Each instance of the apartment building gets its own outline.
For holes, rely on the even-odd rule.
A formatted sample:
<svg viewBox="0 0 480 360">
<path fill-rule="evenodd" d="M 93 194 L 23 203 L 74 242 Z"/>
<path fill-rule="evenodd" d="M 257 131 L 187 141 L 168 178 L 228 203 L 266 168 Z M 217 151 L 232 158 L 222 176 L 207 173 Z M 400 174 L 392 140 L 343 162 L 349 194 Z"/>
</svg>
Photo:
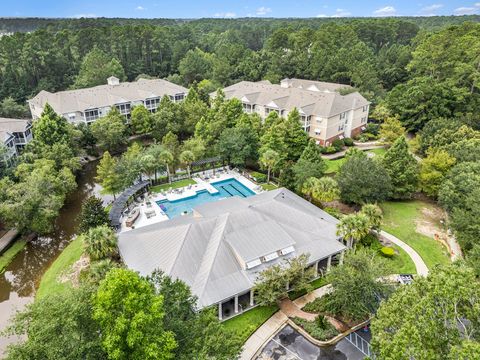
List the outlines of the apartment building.
<svg viewBox="0 0 480 360">
<path fill-rule="evenodd" d="M 7 150 L 0 162 L 9 163 L 17 157 L 26 144 L 33 139 L 31 120 L 22 119 L 0 118 L 0 140 Z"/>
<path fill-rule="evenodd" d="M 244 110 L 248 113 L 256 112 L 264 119 L 272 110 L 285 118 L 295 107 L 299 112 L 304 130 L 322 146 L 328 146 L 336 139 L 356 136 L 364 130 L 368 119 L 370 102 L 365 99 L 361 94 L 355 91 L 345 95 L 341 93 L 353 88 L 347 85 L 299 79 L 287 79 L 281 81 L 280 85 L 272 84 L 268 81 L 251 82 L 243 81 L 225 88 L 224 92 L 227 99 L 236 98 L 242 102 Z M 212 98 L 216 95 L 212 93 Z"/>
<path fill-rule="evenodd" d="M 90 124 L 97 119 L 104 116 L 115 106 L 128 120 L 132 108 L 137 105 L 143 105 L 152 112 L 156 110 L 163 96 L 169 96 L 172 101 L 177 102 L 182 101 L 188 93 L 188 89 L 165 80 L 161 79 L 140 79 L 134 82 L 120 82 L 118 78 L 112 76 L 107 79 L 107 84 L 83 89 L 71 90 L 54 93 L 43 90 L 34 97 L 28 101 L 33 118 L 35 119 L 40 117 L 47 102 L 58 114 L 63 115 L 68 121 L 75 124 L 84 123 Z"/>
</svg>

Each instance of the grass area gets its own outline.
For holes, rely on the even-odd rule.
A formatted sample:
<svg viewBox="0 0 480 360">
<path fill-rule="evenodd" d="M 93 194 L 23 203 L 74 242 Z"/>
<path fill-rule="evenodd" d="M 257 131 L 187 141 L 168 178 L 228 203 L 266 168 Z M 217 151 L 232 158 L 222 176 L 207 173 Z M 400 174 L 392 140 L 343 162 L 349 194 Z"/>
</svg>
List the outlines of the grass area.
<svg viewBox="0 0 480 360">
<path fill-rule="evenodd" d="M 328 160 L 326 161 L 327 165 L 327 168 L 325 172 L 327 174 L 336 173 L 346 160 L 346 158 L 345 157 L 333 160 Z M 373 153 L 377 156 L 379 155 L 383 155 L 386 151 L 386 149 L 384 148 L 378 148 L 376 149 L 368 150 L 365 152 Z"/>
<path fill-rule="evenodd" d="M 392 268 L 392 271 L 396 274 L 416 274 L 416 269 L 415 265 L 413 261 L 410 257 L 404 250 L 394 244 L 393 247 L 397 252 L 393 258 L 389 259 L 389 262 Z"/>
<path fill-rule="evenodd" d="M 184 187 L 190 185 L 196 184 L 196 182 L 192 179 L 184 179 L 177 181 L 170 184 L 166 183 L 167 184 L 156 185 L 151 187 L 150 191 L 157 193 L 159 192 L 168 190 L 170 188 L 174 189 Z"/>
<path fill-rule="evenodd" d="M 235 331 L 241 338 L 244 343 L 253 332 L 254 332 L 278 310 L 278 306 L 259 306 L 224 322 L 223 325 L 227 329 Z"/>
<path fill-rule="evenodd" d="M 259 185 L 262 186 L 263 190 L 264 190 L 268 191 L 277 189 L 278 187 L 277 185 L 270 183 L 263 183 Z"/>
<path fill-rule="evenodd" d="M 432 205 L 419 200 L 387 202 L 381 204 L 384 214 L 384 219 L 382 228 L 406 243 L 416 250 L 430 269 L 437 264 L 448 264 L 450 261 L 447 251 L 442 244 L 429 237 L 417 232 L 415 220 L 421 219 L 423 215 L 421 209 L 425 207 L 431 207 Z"/>
<path fill-rule="evenodd" d="M 58 280 L 59 276 L 66 272 L 75 262 L 79 260 L 83 252 L 83 244 L 80 238 L 76 238 L 66 247 L 52 264 L 42 277 L 36 296 L 38 299 L 48 294 L 60 293 L 68 290 L 72 286 L 68 283 L 60 283 Z"/>
<path fill-rule="evenodd" d="M 0 257 L 0 274 L 4 272 L 5 268 L 10 264 L 18 253 L 25 247 L 27 243 L 25 239 L 17 239 Z"/>
</svg>

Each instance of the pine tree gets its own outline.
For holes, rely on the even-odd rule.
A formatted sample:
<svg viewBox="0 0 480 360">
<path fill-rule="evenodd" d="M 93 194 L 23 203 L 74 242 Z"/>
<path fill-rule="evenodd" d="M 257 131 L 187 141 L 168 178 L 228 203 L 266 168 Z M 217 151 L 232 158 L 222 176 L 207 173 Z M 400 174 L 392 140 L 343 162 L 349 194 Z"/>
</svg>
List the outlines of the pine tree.
<svg viewBox="0 0 480 360">
<path fill-rule="evenodd" d="M 310 177 L 319 178 L 323 176 L 326 169 L 326 164 L 321 155 L 320 149 L 318 145 L 317 146 L 312 138 L 304 149 L 302 153 L 300 158 L 294 166 L 293 169 L 295 174 L 297 191 L 301 191 L 304 182 Z"/>
<path fill-rule="evenodd" d="M 81 212 L 79 218 L 79 231 L 82 233 L 86 232 L 90 229 L 102 225 L 108 225 L 109 221 L 108 215 L 103 206 L 102 200 L 94 196 L 90 196 L 92 197 L 87 198 L 83 204 Z"/>
<path fill-rule="evenodd" d="M 297 109 L 295 107 L 288 115 L 288 116 L 283 122 L 284 129 L 285 133 L 285 142 L 287 149 L 287 159 L 295 161 L 299 159 L 308 142 L 308 136 L 301 126 L 300 119 L 300 115 Z"/>
<path fill-rule="evenodd" d="M 403 199 L 410 198 L 417 189 L 418 177 L 418 163 L 409 151 L 405 137 L 398 138 L 389 150 L 385 154 L 383 158 L 384 167 L 391 179 L 392 187 L 392 197 L 396 199 Z"/>
</svg>

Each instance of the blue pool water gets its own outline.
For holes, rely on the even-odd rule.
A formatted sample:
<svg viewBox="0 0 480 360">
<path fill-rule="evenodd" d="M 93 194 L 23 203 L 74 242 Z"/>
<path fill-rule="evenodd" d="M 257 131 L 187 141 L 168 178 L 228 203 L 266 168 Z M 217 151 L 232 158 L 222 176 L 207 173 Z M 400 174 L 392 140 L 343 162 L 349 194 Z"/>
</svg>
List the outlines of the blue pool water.
<svg viewBox="0 0 480 360">
<path fill-rule="evenodd" d="M 209 202 L 213 202 L 227 197 L 238 196 L 243 198 L 254 195 L 255 193 L 235 179 L 229 179 L 213 183 L 210 184 L 220 192 L 211 195 L 207 190 L 198 191 L 196 196 L 191 197 L 174 201 L 164 200 L 156 202 L 169 218 L 173 218 L 180 215 L 185 211 L 189 213 L 197 206 Z"/>
</svg>

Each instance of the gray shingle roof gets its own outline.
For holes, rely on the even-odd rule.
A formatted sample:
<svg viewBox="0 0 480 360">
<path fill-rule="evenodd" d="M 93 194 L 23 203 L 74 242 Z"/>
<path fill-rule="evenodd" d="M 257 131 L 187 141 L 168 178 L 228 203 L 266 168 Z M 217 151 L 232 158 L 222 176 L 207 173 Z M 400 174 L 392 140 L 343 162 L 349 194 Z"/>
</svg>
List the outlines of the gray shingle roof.
<svg viewBox="0 0 480 360">
<path fill-rule="evenodd" d="M 193 214 L 119 233 L 119 249 L 126 266 L 146 276 L 156 269 L 161 269 L 174 278 L 179 278 L 188 284 L 199 299 L 199 306 L 205 307 L 246 291 L 252 287 L 259 272 L 265 268 L 281 261 L 282 257 L 246 271 L 239 258 L 247 262 L 251 260 L 293 245 L 296 251 L 283 257 L 287 258 L 308 252 L 312 262 L 342 251 L 346 248 L 336 239 L 336 219 L 288 190 L 283 188 L 246 198 L 233 197 L 202 205 L 196 208 Z"/>
<path fill-rule="evenodd" d="M 15 132 L 25 132 L 27 125 L 32 121 L 27 119 L 22 119 L 2 118 L 0 116 L 0 139 L 3 141 L 7 140 Z"/>
<path fill-rule="evenodd" d="M 103 85 L 82 89 L 63 91 L 55 93 L 51 93 L 43 90 L 33 98 L 28 101 L 32 104 L 43 108 L 47 102 L 51 105 L 56 112 L 63 114 L 103 107 L 110 106 L 121 103 L 143 100 L 149 98 L 162 97 L 165 95 L 174 95 L 178 93 L 187 93 L 188 89 L 165 80 L 161 79 L 139 79 L 138 81 L 132 82 L 124 82 L 117 85 Z"/>
<path fill-rule="evenodd" d="M 325 117 L 330 117 L 338 114 L 342 112 L 370 104 L 360 93 L 354 92 L 347 95 L 341 95 L 336 91 L 341 88 L 350 87 L 346 85 L 319 82 L 297 79 L 292 79 L 292 81 L 301 82 L 307 82 L 313 84 L 323 89 L 323 85 L 325 91 L 316 91 L 306 90 L 306 84 L 301 88 L 293 86 L 291 87 L 283 87 L 278 85 L 261 82 L 256 82 L 242 81 L 228 87 L 224 88 L 225 98 L 237 98 L 253 104 L 264 106 L 274 103 L 282 109 L 289 111 L 295 108 L 307 115 L 315 115 Z M 214 92 L 210 95 L 215 96 Z"/>
</svg>

